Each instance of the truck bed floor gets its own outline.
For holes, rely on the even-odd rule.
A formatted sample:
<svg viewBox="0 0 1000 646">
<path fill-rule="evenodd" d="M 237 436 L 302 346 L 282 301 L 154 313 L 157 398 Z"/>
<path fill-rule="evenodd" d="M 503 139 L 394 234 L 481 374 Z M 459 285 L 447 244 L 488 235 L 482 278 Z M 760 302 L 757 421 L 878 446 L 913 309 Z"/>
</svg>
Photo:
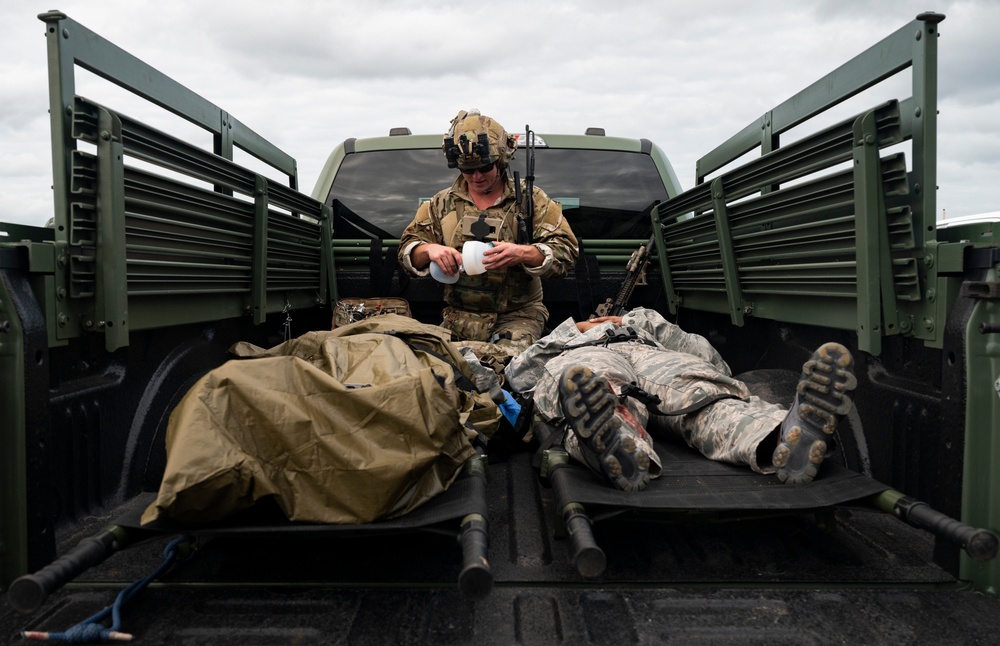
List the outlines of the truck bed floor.
<svg viewBox="0 0 1000 646">
<path fill-rule="evenodd" d="M 590 580 L 579 575 L 570 562 L 566 542 L 552 536 L 554 505 L 550 491 L 539 481 L 526 452 L 489 466 L 490 560 L 496 586 L 486 599 L 474 602 L 463 598 L 455 586 L 462 559 L 455 537 L 432 533 L 336 539 L 282 535 L 264 539 L 216 538 L 205 542 L 195 558 L 179 566 L 124 607 L 124 628 L 145 644 L 279 644 L 306 643 L 395 644 L 522 643 L 887 643 L 992 643 L 1000 629 L 1000 601 L 964 590 L 955 578 L 932 562 L 932 538 L 881 512 L 853 507 L 838 508 L 836 530 L 826 531 L 809 514 L 708 523 L 651 521 L 626 514 L 595 523 L 595 535 L 609 558 L 605 574 Z M 33 616 L 18 614 L 4 601 L 1 626 L 13 644 L 20 629 L 62 631 L 111 602 L 120 587 L 149 573 L 160 560 L 166 536 L 121 551 L 56 594 Z M 128 504 L 71 536 L 61 537 L 60 554 L 128 509 Z"/>
</svg>

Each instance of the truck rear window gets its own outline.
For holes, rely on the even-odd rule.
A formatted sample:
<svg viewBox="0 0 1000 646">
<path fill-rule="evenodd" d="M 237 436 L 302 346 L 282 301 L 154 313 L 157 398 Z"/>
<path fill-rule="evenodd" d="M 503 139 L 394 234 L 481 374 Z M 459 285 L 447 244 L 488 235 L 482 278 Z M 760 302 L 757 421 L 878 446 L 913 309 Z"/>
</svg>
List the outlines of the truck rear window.
<svg viewBox="0 0 1000 646">
<path fill-rule="evenodd" d="M 666 200 L 667 195 L 654 163 L 649 155 L 621 151 L 537 148 L 534 182 L 552 198 L 559 200 L 574 231 L 580 238 L 625 239 L 649 237 L 649 215 L 643 211 L 654 202 Z M 347 155 L 333 182 L 330 198 L 338 200 L 360 217 L 396 238 L 412 219 L 420 203 L 451 184 L 457 175 L 457 170 L 447 168 L 441 150 L 433 149 L 360 152 Z M 514 158 L 512 169 L 524 175 L 524 150 Z"/>
</svg>

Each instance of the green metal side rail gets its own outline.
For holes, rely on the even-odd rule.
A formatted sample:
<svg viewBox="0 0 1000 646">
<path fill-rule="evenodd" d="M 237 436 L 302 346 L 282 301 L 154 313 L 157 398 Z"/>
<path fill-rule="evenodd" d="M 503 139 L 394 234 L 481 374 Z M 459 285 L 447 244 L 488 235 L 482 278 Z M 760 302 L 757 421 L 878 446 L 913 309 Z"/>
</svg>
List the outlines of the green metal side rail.
<svg viewBox="0 0 1000 646">
<path fill-rule="evenodd" d="M 38 17 L 46 23 L 49 56 L 54 200 L 54 243 L 30 243 L 31 271 L 46 275 L 46 309 L 52 346 L 86 333 L 103 333 L 108 351 L 128 345 L 128 330 L 247 316 L 261 324 L 268 312 L 313 307 L 336 299 L 329 208 L 299 192 L 295 161 L 218 107 L 60 13 L 51 12 Z M 212 146 L 198 147 L 75 94 L 75 67 L 81 67 L 210 132 Z M 280 182 L 233 162 L 234 148 L 244 150 L 285 179 Z"/>
<path fill-rule="evenodd" d="M 681 307 L 726 313 L 737 326 L 749 316 L 857 330 L 860 349 L 879 355 L 884 335 L 907 334 L 922 338 L 931 347 L 942 347 L 945 308 L 942 303 L 958 286 L 944 274 L 961 271 L 960 251 L 938 249 L 935 225 L 937 24 L 944 18 L 939 14 L 925 14 L 767 113 L 698 161 L 696 187 L 659 205 L 652 214 L 654 230 L 659 231 L 657 252 L 670 312 L 676 313 Z M 912 97 L 882 102 L 839 122 L 779 146 L 779 137 L 794 128 L 822 122 L 834 107 L 910 68 Z M 734 168 L 729 166 L 757 147 L 761 156 Z M 906 153 L 896 150 L 909 144 L 911 169 L 907 170 Z M 955 262 L 936 262 L 939 253 Z"/>
</svg>

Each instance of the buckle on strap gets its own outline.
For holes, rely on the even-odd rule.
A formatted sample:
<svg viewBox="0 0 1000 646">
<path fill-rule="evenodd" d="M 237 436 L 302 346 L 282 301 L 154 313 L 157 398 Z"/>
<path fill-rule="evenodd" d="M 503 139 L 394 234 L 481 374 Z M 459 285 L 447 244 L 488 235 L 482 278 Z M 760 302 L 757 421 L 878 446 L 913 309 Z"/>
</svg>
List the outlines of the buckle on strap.
<svg viewBox="0 0 1000 646">
<path fill-rule="evenodd" d="M 624 404 L 627 397 L 632 397 L 645 405 L 654 412 L 658 411 L 658 407 L 662 402 L 661 398 L 657 395 L 650 393 L 640 387 L 634 381 L 622 386 L 619 398 L 619 402 Z"/>
<path fill-rule="evenodd" d="M 640 336 L 636 330 L 630 326 L 624 327 L 617 327 L 609 329 L 605 334 L 603 341 L 605 347 L 611 343 L 628 342 L 637 342 L 652 346 L 654 343 L 644 337 Z"/>
</svg>

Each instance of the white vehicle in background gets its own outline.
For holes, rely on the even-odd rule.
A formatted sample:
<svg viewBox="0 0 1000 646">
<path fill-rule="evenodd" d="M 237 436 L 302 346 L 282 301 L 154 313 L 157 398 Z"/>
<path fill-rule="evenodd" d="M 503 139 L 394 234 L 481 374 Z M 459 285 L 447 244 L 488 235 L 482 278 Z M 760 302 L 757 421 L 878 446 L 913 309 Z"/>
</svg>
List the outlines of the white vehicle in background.
<svg viewBox="0 0 1000 646">
<path fill-rule="evenodd" d="M 970 224 L 995 224 L 1000 222 L 1000 211 L 989 212 L 951 217 L 945 216 L 937 221 L 937 225 L 938 229 L 950 228 Z"/>
<path fill-rule="evenodd" d="M 994 231 L 1000 227 L 1000 211 L 949 217 L 945 216 L 937 221 L 938 239 L 942 241 L 953 242 L 965 241 L 976 242 L 984 242 L 988 243 L 994 240 Z"/>
</svg>

